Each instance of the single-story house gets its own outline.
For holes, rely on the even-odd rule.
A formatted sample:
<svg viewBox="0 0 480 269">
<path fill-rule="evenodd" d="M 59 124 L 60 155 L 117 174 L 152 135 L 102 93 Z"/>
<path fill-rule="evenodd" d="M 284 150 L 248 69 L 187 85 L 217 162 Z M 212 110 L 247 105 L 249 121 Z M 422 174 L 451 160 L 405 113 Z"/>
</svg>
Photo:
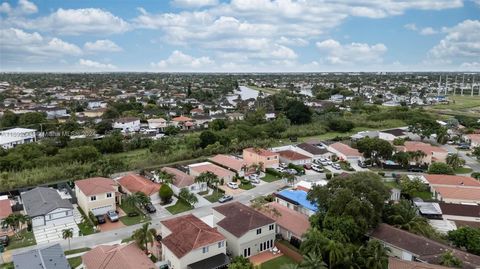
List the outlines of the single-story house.
<svg viewBox="0 0 480 269">
<path fill-rule="evenodd" d="M 307 192 L 303 190 L 291 190 L 287 189 L 279 192 L 275 193 L 275 201 L 281 205 L 287 207 L 303 214 L 309 217 L 316 213 L 318 209 L 316 205 L 308 200 L 307 199 Z"/>
<path fill-rule="evenodd" d="M 430 164 L 433 162 L 446 162 L 446 160 L 448 153 L 445 149 L 425 143 L 416 141 L 406 141 L 403 146 L 395 146 L 400 151 L 407 152 L 411 152 L 420 151 L 424 152 L 426 156 L 422 158 L 419 162 L 422 163 Z"/>
<path fill-rule="evenodd" d="M 90 210 L 95 216 L 106 214 L 107 211 L 112 210 L 116 210 L 116 204 L 121 202 L 121 195 L 119 192 L 119 184 L 114 180 L 109 178 L 95 177 L 96 178 L 91 178 L 75 181 L 75 191 L 78 204 L 85 214 L 89 214 Z"/>
<path fill-rule="evenodd" d="M 206 189 L 207 185 L 205 182 L 195 182 L 195 178 L 192 176 L 182 171 L 175 168 L 169 167 L 165 167 L 161 169 L 161 170 L 172 175 L 173 177 L 173 183 L 172 183 L 174 191 L 178 192 L 179 190 L 183 188 L 187 188 L 191 191 L 194 192 L 198 192 Z"/>
<path fill-rule="evenodd" d="M 140 175 L 136 174 L 128 174 L 118 179 L 118 183 L 120 184 L 122 191 L 128 194 L 132 194 L 138 192 L 143 193 L 151 199 L 152 203 L 159 203 L 160 201 L 159 191 L 161 186 L 161 184 L 153 182 L 150 180 Z"/>
<path fill-rule="evenodd" d="M 203 162 L 201 163 L 193 164 L 188 166 L 190 175 L 196 177 L 205 172 L 210 172 L 216 175 L 219 179 L 223 179 L 225 183 L 227 182 L 231 182 L 234 177 L 235 177 L 235 173 L 231 171 L 214 164 L 209 162 Z"/>
<path fill-rule="evenodd" d="M 155 119 L 149 119 L 147 120 L 148 124 L 148 128 L 150 129 L 154 129 L 162 131 L 164 131 L 167 126 L 167 122 L 165 119 L 161 118 L 157 118 Z"/>
<path fill-rule="evenodd" d="M 457 226 L 467 225 L 468 226 L 480 227 L 480 205 L 461 204 L 445 203 L 439 203 L 442 212 L 442 216 L 444 220 L 454 221 Z"/>
<path fill-rule="evenodd" d="M 388 269 L 451 269 L 451 267 L 447 267 L 439 265 L 423 263 L 424 262 L 413 261 L 409 261 L 398 259 L 393 257 L 389 257 L 388 264 Z"/>
<path fill-rule="evenodd" d="M 31 219 L 33 227 L 46 226 L 55 226 L 67 223 L 71 223 L 74 222 L 73 215 L 73 207 L 70 201 L 62 198 L 56 189 L 41 187 L 37 187 L 21 194 L 21 197 L 25 212 Z"/>
<path fill-rule="evenodd" d="M 64 251 L 60 245 L 61 244 L 56 244 L 46 247 L 42 247 L 13 255 L 12 259 L 15 269 L 69 269 L 71 268 L 64 253 Z"/>
<path fill-rule="evenodd" d="M 12 210 L 11 202 L 7 195 L 3 195 L 5 196 L 0 196 L 0 222 L 11 214 L 13 213 Z"/>
<path fill-rule="evenodd" d="M 463 204 L 461 203 L 470 204 L 480 204 L 480 188 L 473 188 L 458 186 L 452 187 L 437 186 L 431 187 L 433 194 L 434 198 L 441 201 L 448 203 L 456 203 Z"/>
<path fill-rule="evenodd" d="M 303 150 L 302 154 L 306 155 L 314 159 L 325 158 L 330 158 L 332 154 L 325 147 L 321 148 L 312 144 L 308 143 L 302 143 L 296 145 L 297 148 Z"/>
<path fill-rule="evenodd" d="M 363 154 L 358 151 L 358 150 L 351 147 L 350 146 L 340 142 L 335 142 L 335 143 L 328 145 L 327 148 L 329 151 L 336 155 L 341 159 L 347 161 L 355 161 L 362 160 L 364 159 Z"/>
<path fill-rule="evenodd" d="M 446 187 L 451 186 L 451 187 L 456 186 L 462 186 L 472 188 L 479 188 L 479 192 L 480 190 L 480 182 L 477 180 L 471 177 L 467 176 L 449 175 L 439 174 L 424 174 L 423 177 L 429 186 L 433 187 L 444 186 Z"/>
<path fill-rule="evenodd" d="M 465 140 L 470 143 L 470 148 L 472 148 L 472 149 L 480 146 L 480 134 L 468 134 L 464 136 Z"/>
<path fill-rule="evenodd" d="M 123 118 L 119 118 L 115 120 L 114 119 L 113 126 L 112 124 L 113 129 L 119 129 L 123 132 L 138 132 L 140 129 L 140 119 L 135 117 L 125 117 Z"/>
<path fill-rule="evenodd" d="M 99 245 L 87 252 L 82 257 L 82 264 L 85 269 L 155 269 L 157 268 L 153 262 L 145 254 L 145 252 L 138 247 L 134 241 L 125 245 Z"/>
<path fill-rule="evenodd" d="M 281 235 L 285 240 L 289 240 L 293 237 L 301 241 L 305 232 L 310 228 L 310 224 L 309 220 L 307 216 L 299 212 L 294 210 L 275 202 L 272 202 L 265 205 L 267 209 L 260 212 L 276 221 L 276 233 Z M 273 211 L 277 211 L 274 214 Z"/>
<path fill-rule="evenodd" d="M 218 154 L 213 157 L 209 158 L 209 161 L 216 164 L 228 169 L 236 173 L 237 173 L 238 176 L 243 177 L 245 174 L 246 166 L 245 162 L 241 159 L 230 155 Z"/>
<path fill-rule="evenodd" d="M 12 128 L 14 129 L 3 130 L 5 131 L 0 131 L 0 146 L 5 149 L 10 149 L 16 146 L 16 145 L 28 143 L 36 141 L 36 130 L 34 129 L 18 128 Z"/>
<path fill-rule="evenodd" d="M 288 164 L 292 164 L 301 166 L 302 165 L 312 162 L 312 158 L 306 155 L 304 155 L 295 151 L 291 150 L 284 150 L 276 152 L 280 155 L 279 156 L 281 162 Z"/>
<path fill-rule="evenodd" d="M 396 139 L 403 139 L 408 138 L 408 135 L 406 130 L 399 128 L 394 128 L 396 129 L 383 130 L 378 132 L 378 137 L 381 139 L 392 142 L 393 141 Z"/>
</svg>

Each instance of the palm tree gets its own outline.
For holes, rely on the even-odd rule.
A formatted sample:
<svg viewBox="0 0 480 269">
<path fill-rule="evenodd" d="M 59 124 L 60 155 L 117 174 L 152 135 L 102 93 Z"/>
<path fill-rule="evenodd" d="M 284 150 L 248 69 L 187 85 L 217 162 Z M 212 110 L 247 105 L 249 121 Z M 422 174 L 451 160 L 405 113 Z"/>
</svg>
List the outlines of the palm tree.
<svg viewBox="0 0 480 269">
<path fill-rule="evenodd" d="M 30 219 L 28 216 L 20 214 L 13 213 L 8 216 L 2 221 L 2 225 L 5 225 L 9 227 L 13 230 L 15 237 L 19 238 L 19 232 L 24 224 L 28 222 Z"/>
<path fill-rule="evenodd" d="M 417 234 L 422 235 L 427 237 L 431 237 L 434 235 L 434 231 L 426 219 L 418 215 L 415 208 L 406 200 L 402 200 L 398 203 L 393 205 L 388 205 L 384 213 L 384 218 L 387 223 L 394 226 L 411 232 Z"/>
<path fill-rule="evenodd" d="M 344 251 L 343 253 L 344 245 L 339 242 L 333 240 L 329 240 L 327 245 L 325 249 L 328 254 L 329 262 L 329 268 L 331 268 L 344 258 Z"/>
<path fill-rule="evenodd" d="M 452 251 L 448 251 L 448 249 L 446 252 L 442 254 L 440 264 L 445 266 L 452 267 L 461 268 L 462 266 L 462 261 L 454 255 L 453 255 Z"/>
<path fill-rule="evenodd" d="M 409 158 L 410 156 L 409 160 L 413 160 L 418 164 L 420 160 L 422 160 L 425 156 L 426 158 L 426 154 L 422 151 L 420 150 L 416 150 L 418 151 L 408 152 L 409 154 Z"/>
<path fill-rule="evenodd" d="M 154 241 L 157 234 L 156 230 L 153 228 L 148 227 L 151 223 L 149 222 L 144 224 L 143 224 L 141 228 L 137 230 L 134 231 L 132 235 L 132 239 L 136 242 L 139 247 L 144 249 L 146 254 L 148 254 L 148 243 L 153 244 Z"/>
<path fill-rule="evenodd" d="M 365 260 L 365 264 L 366 268 L 377 269 L 386 269 L 388 266 L 388 258 L 387 254 L 390 250 L 386 248 L 377 240 L 370 240 L 366 246 L 362 246 L 359 251 L 362 255 L 363 259 Z"/>
<path fill-rule="evenodd" d="M 209 171 L 208 172 L 204 172 L 202 173 L 198 176 L 195 179 L 196 182 L 202 182 L 207 184 L 207 186 L 210 186 L 214 184 L 217 185 L 219 181 L 218 176 L 213 173 Z"/>
<path fill-rule="evenodd" d="M 172 184 L 175 177 L 175 176 L 163 170 L 157 170 L 156 173 L 161 182 L 164 183 Z"/>
<path fill-rule="evenodd" d="M 322 256 L 316 253 L 317 252 L 313 252 L 311 253 L 307 253 L 309 254 L 303 256 L 303 260 L 300 265 L 300 268 L 305 269 L 327 269 L 325 262 L 323 260 Z"/>
<path fill-rule="evenodd" d="M 139 205 L 141 205 L 146 204 L 151 202 L 151 198 L 149 197 L 145 194 L 141 192 L 137 192 L 126 196 L 123 200 L 124 203 L 133 207 Z"/>
<path fill-rule="evenodd" d="M 198 203 L 198 199 L 195 194 L 190 192 L 188 189 L 189 188 L 182 188 L 179 193 L 179 197 L 181 198 L 188 203 L 189 203 L 193 208 L 195 204 Z"/>
<path fill-rule="evenodd" d="M 325 246 L 328 241 L 323 235 L 317 228 L 311 228 L 304 234 L 304 239 L 302 243 L 300 248 L 302 253 L 306 254 L 309 253 L 323 253 L 324 251 Z"/>
<path fill-rule="evenodd" d="M 295 263 L 288 263 L 290 264 L 285 264 L 280 267 L 280 269 L 301 269 L 300 265 Z"/>
<path fill-rule="evenodd" d="M 461 167 L 465 164 L 465 160 L 460 157 L 459 154 L 452 154 L 446 157 L 446 163 L 450 166 L 455 170 Z"/>
<path fill-rule="evenodd" d="M 63 230 L 62 231 L 62 237 L 63 239 L 67 239 L 68 241 L 69 247 L 69 251 L 71 248 L 70 244 L 70 240 L 73 236 L 73 229 L 65 229 Z"/>
</svg>

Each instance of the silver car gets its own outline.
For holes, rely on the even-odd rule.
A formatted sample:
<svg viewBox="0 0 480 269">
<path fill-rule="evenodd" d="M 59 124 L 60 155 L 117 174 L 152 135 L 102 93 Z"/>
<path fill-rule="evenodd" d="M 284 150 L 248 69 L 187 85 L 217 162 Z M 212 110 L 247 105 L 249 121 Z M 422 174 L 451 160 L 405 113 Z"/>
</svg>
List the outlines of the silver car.
<svg viewBox="0 0 480 269">
<path fill-rule="evenodd" d="M 117 212 L 113 210 L 109 210 L 106 215 L 107 215 L 107 216 L 111 222 L 117 222 L 119 220 L 119 216 Z"/>
</svg>

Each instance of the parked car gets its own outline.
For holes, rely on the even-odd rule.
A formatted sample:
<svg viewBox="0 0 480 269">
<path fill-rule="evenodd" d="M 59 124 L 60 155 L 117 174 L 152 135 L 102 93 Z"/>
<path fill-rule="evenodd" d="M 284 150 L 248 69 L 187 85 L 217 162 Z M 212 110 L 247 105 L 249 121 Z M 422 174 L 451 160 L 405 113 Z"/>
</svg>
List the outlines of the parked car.
<svg viewBox="0 0 480 269">
<path fill-rule="evenodd" d="M 281 173 L 285 172 L 285 169 L 281 167 L 279 167 L 274 169 L 277 169 L 275 170 Z"/>
<path fill-rule="evenodd" d="M 359 160 L 358 162 L 358 166 L 362 168 L 367 168 L 366 164 L 363 162 Z"/>
<path fill-rule="evenodd" d="M 339 164 L 335 163 L 334 163 L 331 165 L 334 169 L 339 170 L 341 169 L 341 166 Z"/>
<path fill-rule="evenodd" d="M 286 168 L 289 166 L 285 163 L 282 162 L 280 163 L 279 164 L 280 167 L 285 169 Z"/>
<path fill-rule="evenodd" d="M 317 164 L 313 164 L 312 166 L 312 170 L 316 171 L 317 172 L 324 172 L 324 171 L 323 167 Z"/>
<path fill-rule="evenodd" d="M 119 220 L 119 216 L 117 212 L 113 210 L 109 210 L 106 215 L 107 215 L 107 216 L 111 222 L 117 222 Z"/>
<path fill-rule="evenodd" d="M 7 235 L 3 235 L 1 236 L 0 237 L 0 245 L 4 245 L 2 246 L 7 247 L 9 244 L 9 236 Z"/>
<path fill-rule="evenodd" d="M 97 220 L 98 224 L 102 224 L 106 223 L 106 220 L 104 215 L 99 215 L 95 216 Z"/>
<path fill-rule="evenodd" d="M 312 168 L 312 164 L 305 164 L 303 165 L 304 169 L 311 170 Z"/>
<path fill-rule="evenodd" d="M 292 168 L 290 169 L 286 169 L 285 172 L 289 174 L 294 175 L 298 174 L 298 171 Z"/>
<path fill-rule="evenodd" d="M 258 178 L 250 178 L 250 182 L 253 184 L 260 184 L 260 179 Z"/>
<path fill-rule="evenodd" d="M 146 203 L 144 206 L 145 210 L 149 213 L 155 213 L 156 211 L 156 210 L 155 206 L 151 203 Z"/>
<path fill-rule="evenodd" d="M 411 172 L 416 172 L 423 173 L 424 171 L 423 169 L 416 167 L 411 167 L 413 168 L 409 168 L 408 171 Z"/>
<path fill-rule="evenodd" d="M 249 177 L 250 180 L 255 180 L 255 179 L 259 180 L 260 176 L 257 174 L 251 174 Z"/>
<path fill-rule="evenodd" d="M 227 186 L 233 189 L 238 189 L 238 184 L 234 182 L 229 182 L 228 181 Z"/>
<path fill-rule="evenodd" d="M 221 197 L 218 201 L 220 203 L 225 203 L 225 202 L 233 200 L 233 196 L 229 195 L 225 195 Z"/>
</svg>

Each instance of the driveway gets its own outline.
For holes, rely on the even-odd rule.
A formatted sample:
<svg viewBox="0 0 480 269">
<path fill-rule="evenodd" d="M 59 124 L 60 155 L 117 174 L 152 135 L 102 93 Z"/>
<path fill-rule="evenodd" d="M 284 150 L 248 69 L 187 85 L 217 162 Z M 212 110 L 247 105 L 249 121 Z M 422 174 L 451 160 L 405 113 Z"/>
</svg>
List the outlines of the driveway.
<svg viewBox="0 0 480 269">
<path fill-rule="evenodd" d="M 225 194 L 234 196 L 237 195 L 238 195 L 244 192 L 245 190 L 239 188 L 237 189 L 233 189 L 225 185 L 221 186 L 217 186 L 221 189 L 225 191 Z"/>
<path fill-rule="evenodd" d="M 69 217 L 71 219 L 65 218 L 65 220 L 60 220 L 64 223 L 52 224 L 47 226 L 35 227 L 33 229 L 34 236 L 37 244 L 57 242 L 63 240 L 62 236 L 63 230 L 68 229 L 73 230 L 73 237 L 79 237 L 79 229 L 73 217 Z"/>
<path fill-rule="evenodd" d="M 111 222 L 107 217 L 106 219 L 106 223 L 102 224 L 99 225 L 99 231 L 104 232 L 119 229 L 125 227 L 125 226 L 120 220 L 115 222 Z"/>
</svg>

